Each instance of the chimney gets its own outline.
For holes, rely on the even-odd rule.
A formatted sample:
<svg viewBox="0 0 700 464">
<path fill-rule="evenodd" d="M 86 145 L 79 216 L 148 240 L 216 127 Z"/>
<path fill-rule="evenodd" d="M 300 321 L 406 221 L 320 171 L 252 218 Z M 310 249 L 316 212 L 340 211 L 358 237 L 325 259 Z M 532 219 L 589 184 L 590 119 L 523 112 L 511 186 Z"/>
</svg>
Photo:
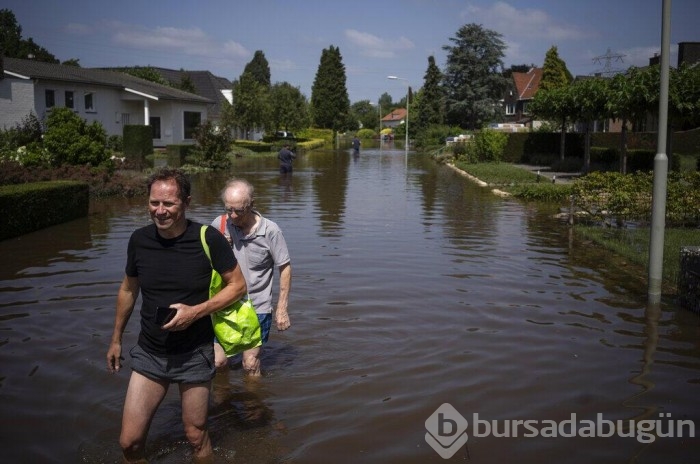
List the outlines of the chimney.
<svg viewBox="0 0 700 464">
<path fill-rule="evenodd" d="M 686 63 L 689 65 L 700 62 L 700 42 L 678 42 L 678 68 L 682 63 Z"/>
<path fill-rule="evenodd" d="M 657 65 L 660 64 L 660 57 L 659 53 L 654 53 L 654 56 L 649 59 L 649 66 Z"/>
</svg>

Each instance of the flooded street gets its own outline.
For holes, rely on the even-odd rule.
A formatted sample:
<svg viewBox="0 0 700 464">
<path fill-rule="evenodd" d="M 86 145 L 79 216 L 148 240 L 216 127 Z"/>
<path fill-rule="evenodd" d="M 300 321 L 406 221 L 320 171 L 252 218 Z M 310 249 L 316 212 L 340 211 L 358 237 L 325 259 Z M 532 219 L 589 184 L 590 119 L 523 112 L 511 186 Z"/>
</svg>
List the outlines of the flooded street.
<svg viewBox="0 0 700 464">
<path fill-rule="evenodd" d="M 292 256 L 293 280 L 289 308 L 292 326 L 286 333 L 272 332 L 262 358 L 264 377 L 258 382 L 245 381 L 239 367 L 216 374 L 209 422 L 218 462 L 255 463 L 438 463 L 446 461 L 426 440 L 426 421 L 445 402 L 468 421 L 467 441 L 446 462 L 497 463 L 667 463 L 698 462 L 700 438 L 666 437 L 610 429 L 609 437 L 586 437 L 579 423 L 556 431 L 558 436 L 524 436 L 529 430 L 515 421 L 529 421 L 539 429 L 548 422 L 606 421 L 655 420 L 667 436 L 670 421 L 691 421 L 700 426 L 700 326 L 698 316 L 664 298 L 660 307 L 646 307 L 646 272 L 576 237 L 564 224 L 551 218 L 556 208 L 501 198 L 426 157 L 387 147 L 366 149 L 356 158 L 347 151 L 316 151 L 298 156 L 292 176 L 280 177 L 276 158 L 238 160 L 232 172 L 194 176 L 190 219 L 207 224 L 223 210 L 218 195 L 229 175 L 245 177 L 255 185 L 257 209 L 281 226 Z M 105 355 L 112 329 L 116 293 L 124 271 L 127 240 L 134 229 L 149 223 L 145 198 L 94 201 L 90 217 L 0 242 L 0 440 L 3 462 L 118 463 L 122 457 L 117 443 L 129 369 L 112 376 L 105 368 Z M 171 388 L 150 429 L 149 460 L 155 463 L 189 463 L 189 451 L 182 431 L 177 388 Z M 124 337 L 125 351 L 135 343 L 139 323 L 136 310 Z M 449 427 L 456 416 L 442 416 L 441 426 Z"/>
</svg>

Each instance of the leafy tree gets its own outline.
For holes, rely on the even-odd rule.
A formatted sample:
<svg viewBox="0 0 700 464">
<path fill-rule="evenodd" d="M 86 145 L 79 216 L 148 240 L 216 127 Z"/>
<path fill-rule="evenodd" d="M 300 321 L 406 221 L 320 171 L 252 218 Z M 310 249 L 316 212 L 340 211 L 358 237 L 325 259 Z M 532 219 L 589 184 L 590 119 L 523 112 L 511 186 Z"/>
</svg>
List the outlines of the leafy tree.
<svg viewBox="0 0 700 464">
<path fill-rule="evenodd" d="M 585 125 L 584 152 L 584 172 L 590 172 L 590 150 L 591 128 L 593 121 L 600 119 L 607 115 L 606 106 L 606 100 L 607 96 L 605 80 L 603 78 L 594 77 L 590 78 L 584 78 L 576 80 L 569 88 L 572 98 L 572 107 L 575 111 L 574 116 L 574 120 L 583 121 Z"/>
<path fill-rule="evenodd" d="M 465 128 L 478 129 L 496 117 L 501 110 L 500 101 L 508 83 L 507 79 L 502 75 L 504 51 L 506 47 L 499 33 L 486 29 L 476 24 L 468 24 L 460 28 L 455 37 L 448 39 L 455 44 L 442 47 L 447 53 L 447 64 L 444 76 L 444 82 L 446 90 L 447 121 Z"/>
<path fill-rule="evenodd" d="M 361 127 L 367 129 L 378 127 L 379 123 L 379 115 L 378 108 L 372 104 L 369 100 L 362 100 L 355 103 L 351 106 L 352 119 L 355 121 L 355 126 L 350 128 L 351 130 L 355 130 Z"/>
<path fill-rule="evenodd" d="M 573 79 L 564 62 L 558 55 L 557 47 L 553 46 L 546 52 L 543 68 L 543 76 L 540 82 L 539 89 L 530 107 L 530 111 L 541 117 L 560 122 L 560 159 L 565 160 L 565 146 L 567 125 L 570 112 L 571 96 L 567 89 Z"/>
<path fill-rule="evenodd" d="M 68 66 L 81 67 L 79 63 L 79 59 L 77 59 L 73 58 L 62 62 L 61 64 L 64 65 Z"/>
<path fill-rule="evenodd" d="M 195 129 L 194 134 L 196 145 L 193 151 L 194 156 L 198 165 L 215 169 L 222 168 L 226 168 L 230 166 L 230 161 L 227 155 L 231 148 L 232 139 L 231 132 L 227 130 L 217 130 L 211 121 L 205 121 Z"/>
<path fill-rule="evenodd" d="M 177 88 L 186 92 L 196 94 L 196 88 L 191 78 L 190 74 L 183 69 L 180 69 L 180 82 Z"/>
<path fill-rule="evenodd" d="M 546 53 L 543 66 L 543 75 L 539 87 L 540 90 L 548 90 L 554 88 L 567 87 L 573 80 L 573 78 L 567 67 L 565 62 L 559 57 L 557 47 L 553 45 Z"/>
<path fill-rule="evenodd" d="M 428 59 L 428 67 L 424 77 L 424 81 L 420 96 L 415 105 L 417 115 L 415 119 L 415 132 L 419 133 L 431 125 L 435 124 L 439 125 L 444 122 L 445 106 L 445 101 L 444 90 L 441 84 L 443 76 L 441 72 L 435 63 L 435 58 L 431 55 Z"/>
<path fill-rule="evenodd" d="M 53 63 L 59 63 L 59 60 L 47 50 L 34 42 L 31 37 L 26 40 L 22 38 L 22 28 L 18 23 L 14 14 L 10 9 L 0 9 L 0 50 L 5 57 L 26 59 L 30 58 L 39 61 Z"/>
<path fill-rule="evenodd" d="M 659 83 L 658 74 L 658 66 L 643 68 L 631 67 L 626 74 L 617 74 L 607 82 L 607 93 L 605 106 L 607 115 L 611 118 L 621 120 L 622 125 L 621 129 L 620 152 L 621 159 L 620 168 L 623 175 L 627 170 L 627 130 L 628 122 L 633 122 L 646 118 L 647 113 L 654 110 L 653 104 L 658 102 Z"/>
<path fill-rule="evenodd" d="M 312 87 L 311 106 L 312 123 L 319 128 L 331 129 L 335 132 L 346 129 L 350 124 L 350 104 L 346 84 L 345 67 L 342 62 L 342 58 L 339 48 L 332 46 L 322 51 L 320 62 Z"/>
<path fill-rule="evenodd" d="M 237 81 L 234 81 L 232 87 L 233 105 L 225 110 L 227 114 L 223 117 L 226 127 L 239 127 L 248 135 L 253 128 L 267 128 L 270 124 L 271 113 L 270 94 L 270 89 L 266 86 L 255 79 L 253 75 L 244 72 Z"/>
<path fill-rule="evenodd" d="M 254 54 L 253 58 L 245 67 L 243 73 L 249 74 L 257 82 L 269 88 L 271 85 L 271 73 L 269 64 L 262 50 L 257 50 Z"/>
<path fill-rule="evenodd" d="M 700 66 L 683 63 L 679 68 L 671 70 L 669 86 L 669 110 L 673 123 L 682 130 L 694 128 L 700 126 Z"/>
<path fill-rule="evenodd" d="M 154 68 L 150 66 L 137 66 L 135 67 L 122 68 L 122 71 L 133 76 L 137 77 L 159 84 L 172 87 L 171 83 L 166 79 Z"/>
<path fill-rule="evenodd" d="M 392 96 L 389 93 L 385 92 L 380 96 L 379 100 L 379 104 L 381 107 L 383 113 L 386 114 L 390 112 L 391 110 L 395 108 L 395 106 L 392 100 Z"/>
<path fill-rule="evenodd" d="M 273 128 L 288 131 L 298 131 L 308 125 L 308 103 L 305 96 L 301 93 L 300 89 L 286 82 L 273 84 L 271 91 L 271 120 Z"/>
<path fill-rule="evenodd" d="M 43 146 L 52 154 L 55 164 L 86 165 L 97 166 L 106 162 L 109 155 L 106 147 L 107 139 L 106 132 L 101 124 L 96 121 L 89 124 L 69 108 L 53 107 L 46 121 L 46 130 L 43 140 Z"/>
</svg>

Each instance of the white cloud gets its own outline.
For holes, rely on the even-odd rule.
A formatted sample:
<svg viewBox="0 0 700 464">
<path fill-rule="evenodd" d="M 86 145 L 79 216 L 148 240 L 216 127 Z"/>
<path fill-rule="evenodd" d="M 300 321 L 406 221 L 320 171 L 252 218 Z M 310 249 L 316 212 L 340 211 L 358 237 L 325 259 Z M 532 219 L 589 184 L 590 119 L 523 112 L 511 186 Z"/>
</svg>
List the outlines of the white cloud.
<svg viewBox="0 0 700 464">
<path fill-rule="evenodd" d="M 65 26 L 64 31 L 69 34 L 74 35 L 82 36 L 89 35 L 93 33 L 93 28 L 87 25 L 78 23 L 70 23 Z"/>
<path fill-rule="evenodd" d="M 351 29 L 347 29 L 344 33 L 351 44 L 359 48 L 359 53 L 365 56 L 375 58 L 391 58 L 396 56 L 398 52 L 413 49 L 415 46 L 412 41 L 404 37 L 400 37 L 394 40 L 383 39 L 372 34 Z"/>
<path fill-rule="evenodd" d="M 198 28 L 192 28 L 186 29 L 170 27 L 163 27 L 149 28 L 121 23 L 112 23 L 112 41 L 116 44 L 139 50 L 160 51 L 170 53 L 232 60 L 249 57 L 250 53 L 242 44 L 230 40 L 222 43 L 217 41 Z"/>
<path fill-rule="evenodd" d="M 518 9 L 507 3 L 498 1 L 487 8 L 480 7 L 472 4 L 468 6 L 462 14 L 462 18 L 470 22 L 483 24 L 487 28 L 493 30 L 513 39 L 546 39 L 556 42 L 567 40 L 578 40 L 595 36 L 594 32 L 587 31 L 575 25 L 552 17 L 544 11 L 533 9 Z"/>
</svg>

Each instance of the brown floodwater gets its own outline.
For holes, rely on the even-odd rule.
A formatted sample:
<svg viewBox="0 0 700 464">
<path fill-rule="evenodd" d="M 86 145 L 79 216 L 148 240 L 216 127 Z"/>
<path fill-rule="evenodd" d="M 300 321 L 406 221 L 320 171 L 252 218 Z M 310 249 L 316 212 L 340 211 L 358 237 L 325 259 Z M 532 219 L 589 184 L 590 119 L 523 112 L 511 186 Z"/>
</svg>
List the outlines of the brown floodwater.
<svg viewBox="0 0 700 464">
<path fill-rule="evenodd" d="M 427 157 L 386 146 L 364 149 L 357 158 L 348 150 L 312 152 L 298 156 L 292 176 L 280 177 L 275 157 L 238 160 L 232 172 L 194 176 L 191 219 L 208 223 L 223 210 L 217 194 L 231 173 L 249 178 L 257 188 L 257 207 L 282 227 L 291 252 L 294 275 L 290 301 L 291 330 L 273 334 L 263 356 L 263 378 L 258 382 L 244 382 L 239 365 L 218 374 L 214 382 L 210 420 L 217 462 L 256 463 L 444 463 L 439 450 L 454 462 L 493 463 L 619 463 L 698 462 L 700 440 L 690 436 L 688 422 L 700 425 L 700 333 L 698 316 L 677 306 L 670 294 L 657 306 L 646 305 L 646 272 L 576 237 L 566 225 L 552 218 L 557 208 L 501 198 Z M 126 244 L 131 231 L 149 222 L 144 198 L 93 201 L 89 217 L 0 242 L 0 462 L 117 463 L 121 459 L 117 441 L 129 369 L 113 376 L 105 370 L 105 354 L 112 329 L 116 291 L 123 274 Z M 182 432 L 177 389 L 171 388 L 150 429 L 148 458 L 155 463 L 189 463 L 190 454 Z M 670 426 L 685 420 L 682 438 L 644 435 L 633 420 L 655 421 L 657 435 L 679 435 Z M 125 335 L 125 348 L 135 344 L 139 320 L 135 312 Z M 455 409 L 438 416 L 433 413 L 446 402 Z M 612 436 L 586 437 L 597 419 L 596 434 Z M 619 430 L 600 421 L 621 421 Z"/>
</svg>

